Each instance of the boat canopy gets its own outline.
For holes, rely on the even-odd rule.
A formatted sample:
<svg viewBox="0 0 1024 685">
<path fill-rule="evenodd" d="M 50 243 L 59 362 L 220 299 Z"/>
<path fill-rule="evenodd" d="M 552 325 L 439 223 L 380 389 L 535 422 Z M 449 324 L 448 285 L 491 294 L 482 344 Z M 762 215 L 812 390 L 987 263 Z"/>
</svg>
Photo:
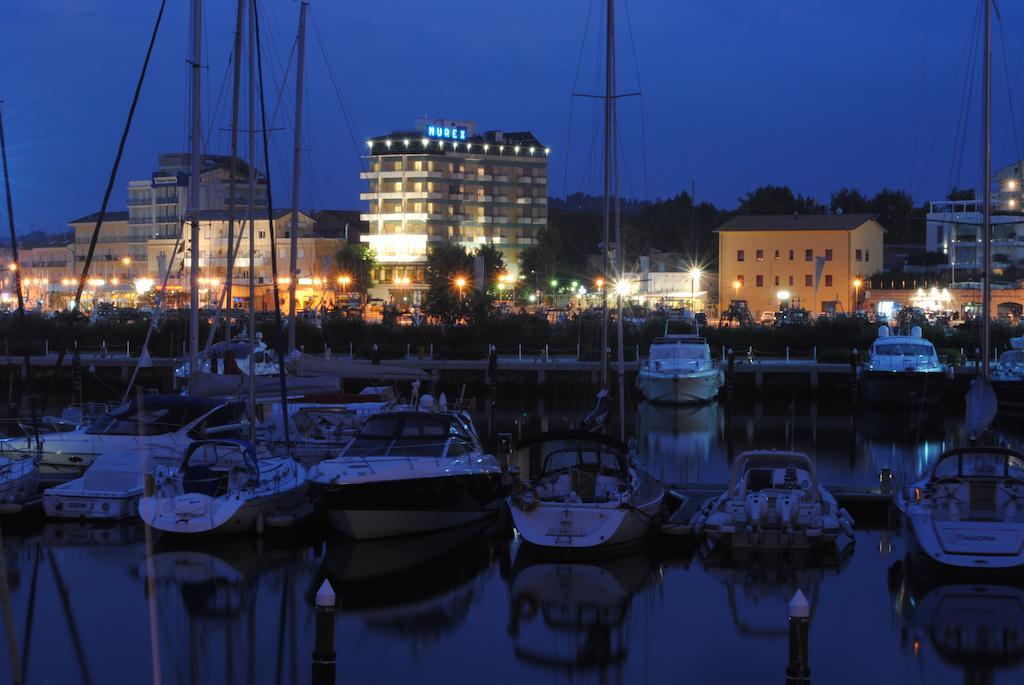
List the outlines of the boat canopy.
<svg viewBox="0 0 1024 685">
<path fill-rule="evenodd" d="M 531 478 L 576 468 L 607 473 L 619 477 L 625 477 L 628 473 L 628 446 L 621 441 L 602 434 L 584 431 L 557 431 L 537 434 L 521 441 L 515 446 L 517 464 L 525 461 L 529 466 L 529 474 Z"/>
<path fill-rule="evenodd" d="M 991 446 L 977 446 L 956 448 L 943 452 L 932 466 L 931 479 L 954 478 L 983 478 L 1024 480 L 1024 454 L 1008 448 Z"/>
<path fill-rule="evenodd" d="M 738 494 L 740 484 L 746 492 L 764 489 L 787 488 L 776 483 L 774 476 L 778 471 L 786 471 L 791 467 L 808 473 L 808 481 L 794 484 L 794 489 L 802 489 L 813 499 L 820 499 L 819 488 L 813 463 L 807 455 L 799 452 L 781 451 L 749 451 L 739 454 L 731 469 L 728 492 Z"/>
<path fill-rule="evenodd" d="M 874 344 L 873 354 L 880 356 L 918 356 L 933 357 L 937 355 L 933 344 L 927 340 L 906 338 L 891 338 L 879 338 Z"/>
<path fill-rule="evenodd" d="M 180 469 L 184 473 L 194 472 L 197 468 L 222 470 L 235 469 L 243 470 L 257 477 L 259 470 L 253 445 L 247 441 L 234 439 L 196 441 L 189 446 Z"/>
<path fill-rule="evenodd" d="M 372 456 L 409 457 L 427 457 L 460 456 L 475 449 L 475 439 L 457 415 L 443 412 L 433 413 L 408 411 L 410 412 L 389 412 L 368 417 L 354 440 L 345 451 L 345 456 L 368 457 Z"/>
<path fill-rule="evenodd" d="M 710 359 L 710 351 L 704 340 L 699 338 L 695 340 L 658 340 L 650 346 L 649 358 L 651 362 L 658 361 L 681 360 L 685 361 Z"/>
<path fill-rule="evenodd" d="M 244 410 L 244 405 L 238 402 L 226 402 L 206 398 L 172 395 L 170 396 L 146 396 L 133 400 L 110 412 L 96 421 L 85 430 L 86 434 L 97 435 L 150 436 L 176 432 L 217 409 L 225 408 L 223 424 L 235 422 Z"/>
</svg>

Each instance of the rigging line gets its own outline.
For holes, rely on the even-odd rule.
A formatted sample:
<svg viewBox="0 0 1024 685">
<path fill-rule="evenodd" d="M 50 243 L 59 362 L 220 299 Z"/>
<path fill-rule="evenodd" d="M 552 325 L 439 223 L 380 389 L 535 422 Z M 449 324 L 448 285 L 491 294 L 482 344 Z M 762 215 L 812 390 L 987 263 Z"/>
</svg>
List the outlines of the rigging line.
<svg viewBox="0 0 1024 685">
<path fill-rule="evenodd" d="M 315 14 L 310 6 L 309 13 L 315 36 L 326 66 L 332 87 L 342 111 L 351 140 L 361 168 L 365 171 L 368 163 L 361 153 L 355 130 L 342 93 L 337 83 L 337 79 L 320 34 Z"/>
<path fill-rule="evenodd" d="M 226 90 L 226 86 L 232 69 L 233 59 L 233 46 L 230 52 L 225 70 L 225 74 L 220 86 L 217 101 L 210 117 L 206 119 L 210 124 L 203 142 L 203 148 L 209 150 L 210 148 L 210 138 L 217 128 L 214 123 L 219 112 Z"/>
<path fill-rule="evenodd" d="M 266 169 L 266 195 L 268 226 L 271 252 L 272 284 L 274 299 L 275 325 L 275 344 L 278 360 L 278 374 L 280 385 L 282 416 L 288 417 L 288 408 L 285 369 L 285 361 L 283 349 L 284 331 L 282 324 L 278 278 L 277 253 L 273 212 L 272 189 L 270 172 L 267 128 L 260 30 L 259 12 L 253 10 L 257 63 L 259 100 L 264 158 Z M 290 432 L 289 423 L 286 419 L 283 424 L 286 447 L 290 453 Z"/>
<path fill-rule="evenodd" d="M 924 161 L 924 168 L 928 167 L 939 141 L 942 136 L 942 129 L 947 114 L 950 110 L 954 95 L 956 91 L 955 83 L 957 74 L 959 74 L 960 69 L 968 60 L 971 50 L 972 43 L 968 42 L 964 49 L 953 77 L 950 81 L 950 86 L 944 103 L 943 104 L 941 116 L 935 130 L 935 134 L 930 145 Z M 975 27 L 977 24 L 979 15 L 976 11 L 975 20 Z M 975 29 L 972 29 L 972 36 Z"/>
<path fill-rule="evenodd" d="M 167 0 L 162 0 L 160 5 L 141 70 L 118 147 L 94 230 L 91 237 L 83 268 L 82 276 L 76 288 L 73 311 L 67 318 L 67 323 L 58 345 L 58 355 L 50 379 L 50 390 L 66 356 L 67 341 L 71 338 L 76 318 L 80 315 L 81 299 L 107 209 L 139 99 L 165 9 Z M 45 412 L 47 401 L 44 399 L 42 412 Z M 48 398 L 53 394 L 49 391 L 44 397 Z"/>
<path fill-rule="evenodd" d="M 960 168 L 966 144 L 966 124 L 965 119 L 969 120 L 970 104 L 970 98 L 973 92 L 974 75 L 977 55 L 977 46 L 978 30 L 981 12 L 979 2 L 979 9 L 976 14 L 968 44 L 968 59 L 964 87 L 958 112 L 957 124 L 954 135 L 954 151 L 947 183 L 951 188 L 960 181 Z"/>
<path fill-rule="evenodd" d="M 6 203 L 12 259 L 15 265 L 14 276 L 18 307 L 17 315 L 19 328 L 23 337 L 22 344 L 25 379 L 25 391 L 28 401 L 32 429 L 35 434 L 37 449 L 42 450 L 41 430 L 37 423 L 33 377 L 28 344 L 22 278 L 23 271 L 19 257 L 8 162 L 6 141 L 3 124 L 2 103 L 0 101 L 0 152 L 2 152 L 2 166 L 6 199 Z M 31 446 L 31 436 L 27 436 L 27 446 Z"/>
<path fill-rule="evenodd" d="M 996 13 L 997 25 L 1000 33 L 1004 72 L 1004 81 L 1007 91 L 1008 102 L 1011 124 L 1010 128 L 1012 133 L 1017 160 L 1023 159 L 1016 123 L 1016 116 L 1013 102 L 1014 100 L 1011 80 L 1010 79 L 1010 59 L 1008 55 L 1007 45 L 1008 41 L 1001 15 L 997 9 Z M 1013 67 L 1017 68 L 1015 62 Z"/>
<path fill-rule="evenodd" d="M 575 92 L 578 82 L 585 50 L 587 38 L 589 33 L 589 26 L 593 12 L 594 0 L 590 0 L 582 38 L 572 85 L 571 92 Z M 569 151 L 571 147 L 573 115 L 575 97 L 570 94 L 569 101 L 570 101 L 566 142 L 564 167 L 563 172 L 563 192 L 567 197 L 568 193 L 568 183 Z"/>
<path fill-rule="evenodd" d="M 926 18 L 924 47 L 921 66 L 921 75 L 918 90 L 918 98 L 914 123 L 914 132 L 911 150 L 911 164 L 909 184 L 911 195 L 913 194 L 916 172 L 917 153 L 920 130 L 920 123 L 927 72 L 927 64 L 933 7 L 933 0 L 929 0 Z"/>
<path fill-rule="evenodd" d="M 640 103 L 640 113 L 641 149 L 644 196 L 645 201 L 649 198 L 648 185 L 648 176 L 645 109 L 640 76 L 639 64 L 629 8 L 629 0 L 624 0 L 623 4 L 630 44 L 633 57 L 637 83 L 637 87 Z"/>
</svg>

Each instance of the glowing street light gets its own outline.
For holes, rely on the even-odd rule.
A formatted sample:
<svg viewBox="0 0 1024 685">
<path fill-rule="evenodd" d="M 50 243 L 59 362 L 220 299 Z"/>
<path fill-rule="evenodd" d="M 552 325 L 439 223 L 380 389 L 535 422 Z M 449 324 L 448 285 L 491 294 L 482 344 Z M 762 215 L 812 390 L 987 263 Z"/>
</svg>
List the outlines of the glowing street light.
<svg viewBox="0 0 1024 685">
<path fill-rule="evenodd" d="M 595 288 L 599 290 L 604 289 L 605 281 L 603 277 L 597 277 L 594 282 Z"/>
<path fill-rule="evenodd" d="M 859 308 L 859 289 L 863 286 L 863 282 L 860 278 L 856 278 L 852 281 L 852 285 L 854 289 L 854 301 L 853 305 L 851 309 Z"/>
<path fill-rule="evenodd" d="M 628 281 L 624 280 L 618 280 L 614 285 L 614 290 L 617 295 L 621 297 L 629 295 L 631 289 L 631 285 Z"/>
<path fill-rule="evenodd" d="M 737 279 L 738 280 L 734 280 L 733 285 L 732 283 L 734 290 L 734 297 L 738 298 L 739 291 L 742 285 L 741 281 Z"/>
</svg>

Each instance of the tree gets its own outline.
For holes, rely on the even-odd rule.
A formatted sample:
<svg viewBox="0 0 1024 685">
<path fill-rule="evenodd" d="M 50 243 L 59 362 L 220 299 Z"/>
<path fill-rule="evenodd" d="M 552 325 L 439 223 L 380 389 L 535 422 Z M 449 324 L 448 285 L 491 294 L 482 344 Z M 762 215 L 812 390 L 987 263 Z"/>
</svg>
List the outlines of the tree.
<svg viewBox="0 0 1024 685">
<path fill-rule="evenodd" d="M 975 193 L 974 189 L 960 189 L 956 187 L 952 187 L 947 195 L 946 199 L 952 201 L 969 201 L 975 199 Z"/>
<path fill-rule="evenodd" d="M 871 200 L 870 209 L 878 218 L 879 222 L 888 230 L 889 234 L 887 242 L 897 244 L 918 243 L 923 242 L 924 234 L 924 222 L 917 219 L 914 215 L 914 208 L 913 201 L 909 194 L 904 191 L 883 188 Z"/>
<path fill-rule="evenodd" d="M 801 214 L 813 214 L 820 213 L 820 207 L 814 198 L 795 195 L 788 186 L 765 185 L 758 188 L 739 199 L 740 205 L 737 210 L 737 214 L 771 215 L 776 214 L 791 214 L 795 212 Z"/>
<path fill-rule="evenodd" d="M 447 324 L 453 324 L 464 318 L 466 307 L 466 296 L 473 291 L 473 257 L 458 243 L 441 243 L 428 252 L 425 278 L 428 288 L 424 309 L 427 314 L 434 317 Z"/>
<path fill-rule="evenodd" d="M 372 278 L 372 272 L 376 262 L 375 253 L 368 247 L 353 243 L 346 243 L 336 255 L 336 260 L 342 275 L 352 278 L 352 291 L 364 292 L 373 285 Z"/>
<path fill-rule="evenodd" d="M 479 285 L 485 292 L 492 293 L 497 289 L 497 285 L 499 281 L 499 277 L 504 274 L 506 270 L 506 266 L 502 252 L 492 245 L 484 245 L 480 246 L 473 258 L 482 257 L 484 262 L 484 273 L 485 283 Z"/>
<path fill-rule="evenodd" d="M 850 214 L 856 214 L 869 213 L 872 211 L 870 201 L 856 189 L 843 187 L 832 194 L 830 200 L 830 208 L 834 213 L 841 209 L 843 213 Z"/>
</svg>

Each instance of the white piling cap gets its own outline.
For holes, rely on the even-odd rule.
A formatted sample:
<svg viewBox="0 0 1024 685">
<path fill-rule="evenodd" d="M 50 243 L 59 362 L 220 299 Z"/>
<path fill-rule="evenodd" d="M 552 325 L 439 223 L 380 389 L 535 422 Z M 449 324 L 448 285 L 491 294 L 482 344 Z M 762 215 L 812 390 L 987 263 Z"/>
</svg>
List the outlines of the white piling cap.
<svg viewBox="0 0 1024 685">
<path fill-rule="evenodd" d="M 325 579 L 317 591 L 315 598 L 316 607 L 328 608 L 332 608 L 336 606 L 336 594 L 328 579 Z"/>
<path fill-rule="evenodd" d="M 790 618 L 809 618 L 810 610 L 810 605 L 802 590 L 798 589 L 789 603 L 788 608 Z"/>
</svg>

